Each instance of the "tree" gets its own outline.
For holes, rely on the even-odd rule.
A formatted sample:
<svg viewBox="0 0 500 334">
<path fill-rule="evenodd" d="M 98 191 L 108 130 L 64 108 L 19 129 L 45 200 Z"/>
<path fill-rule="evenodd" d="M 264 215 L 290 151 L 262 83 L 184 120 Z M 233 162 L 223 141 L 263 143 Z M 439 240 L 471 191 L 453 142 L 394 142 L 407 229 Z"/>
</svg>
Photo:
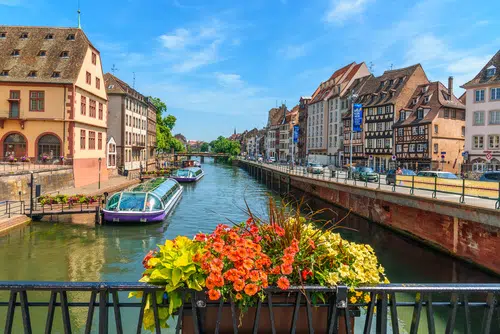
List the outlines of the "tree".
<svg viewBox="0 0 500 334">
<path fill-rule="evenodd" d="M 215 153 L 225 153 L 230 155 L 231 156 L 236 156 L 240 154 L 240 146 L 239 142 L 235 141 L 228 140 L 228 139 L 222 136 L 219 136 L 218 138 L 210 143 L 210 145 Z"/>
<path fill-rule="evenodd" d="M 208 152 L 209 150 L 209 144 L 205 142 L 200 146 L 200 151 L 203 152 Z"/>
<path fill-rule="evenodd" d="M 167 110 L 167 105 L 159 98 L 153 97 L 149 97 L 151 103 L 155 106 L 157 110 L 156 117 L 157 122 L 156 127 L 156 132 L 157 148 L 162 151 L 169 152 L 173 148 L 174 150 L 179 152 L 184 150 L 182 143 L 172 136 L 172 132 L 171 132 L 175 125 L 176 121 L 176 117 L 172 115 L 167 115 L 166 117 L 162 117 Z"/>
</svg>

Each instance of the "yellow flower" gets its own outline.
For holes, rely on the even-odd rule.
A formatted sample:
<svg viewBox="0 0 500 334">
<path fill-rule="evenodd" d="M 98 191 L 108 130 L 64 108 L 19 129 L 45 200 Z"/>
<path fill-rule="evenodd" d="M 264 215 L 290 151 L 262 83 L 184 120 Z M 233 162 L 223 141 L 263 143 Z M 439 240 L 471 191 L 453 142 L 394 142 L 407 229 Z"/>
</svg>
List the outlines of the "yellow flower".
<svg viewBox="0 0 500 334">
<path fill-rule="evenodd" d="M 349 274 L 349 266 L 348 266 L 344 264 L 339 268 L 339 270 L 340 276 L 343 277 L 347 277 Z"/>
<path fill-rule="evenodd" d="M 364 301 L 367 303 L 371 301 L 370 295 L 368 294 L 367 293 L 364 297 Z"/>
<path fill-rule="evenodd" d="M 357 300 L 358 299 L 354 296 L 353 295 L 350 299 L 350 303 L 353 304 L 355 304 Z"/>
<path fill-rule="evenodd" d="M 356 297 L 358 297 L 362 296 L 363 293 L 361 291 L 357 291 L 356 293 Z"/>
</svg>

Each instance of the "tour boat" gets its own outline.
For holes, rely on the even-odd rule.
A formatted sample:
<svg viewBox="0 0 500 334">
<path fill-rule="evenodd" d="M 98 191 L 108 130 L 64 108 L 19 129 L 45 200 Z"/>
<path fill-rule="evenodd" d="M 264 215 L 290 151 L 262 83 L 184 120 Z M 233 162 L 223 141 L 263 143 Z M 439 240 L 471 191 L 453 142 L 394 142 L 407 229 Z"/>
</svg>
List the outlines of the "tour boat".
<svg viewBox="0 0 500 334">
<path fill-rule="evenodd" d="M 179 182 L 195 182 L 202 178 L 204 174 L 203 170 L 199 167 L 189 167 L 185 168 L 179 169 L 173 173 L 172 178 Z"/>
<path fill-rule="evenodd" d="M 183 160 L 182 163 L 181 167 L 183 168 L 192 167 L 201 167 L 201 163 L 199 161 L 195 160 Z"/>
<path fill-rule="evenodd" d="M 113 194 L 107 202 L 106 206 L 103 210 L 104 221 L 109 222 L 159 222 L 164 220 L 173 209 L 182 196 L 183 188 L 176 180 L 168 178 L 157 178 L 134 187 L 132 189 Z"/>
</svg>

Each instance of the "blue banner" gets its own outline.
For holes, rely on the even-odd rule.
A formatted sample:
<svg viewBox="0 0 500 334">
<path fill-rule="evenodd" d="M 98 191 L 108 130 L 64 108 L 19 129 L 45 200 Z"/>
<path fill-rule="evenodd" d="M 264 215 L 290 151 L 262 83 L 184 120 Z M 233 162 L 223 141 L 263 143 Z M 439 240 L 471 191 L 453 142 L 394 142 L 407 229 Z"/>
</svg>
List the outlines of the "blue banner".
<svg viewBox="0 0 500 334">
<path fill-rule="evenodd" d="M 353 113 L 353 132 L 362 132 L 363 114 L 362 104 L 354 104 Z"/>
<path fill-rule="evenodd" d="M 295 125 L 293 128 L 293 142 L 296 143 L 298 142 L 299 136 L 299 125 Z"/>
</svg>

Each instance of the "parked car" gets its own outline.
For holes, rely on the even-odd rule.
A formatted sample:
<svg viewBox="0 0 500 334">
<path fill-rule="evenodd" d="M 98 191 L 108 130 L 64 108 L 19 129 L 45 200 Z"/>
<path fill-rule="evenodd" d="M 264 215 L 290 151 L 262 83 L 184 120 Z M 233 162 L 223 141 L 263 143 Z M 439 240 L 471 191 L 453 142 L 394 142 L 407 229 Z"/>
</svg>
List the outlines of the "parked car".
<svg viewBox="0 0 500 334">
<path fill-rule="evenodd" d="M 307 167 L 307 172 L 314 174 L 322 174 L 324 171 L 324 169 L 322 165 L 318 163 L 309 163 Z"/>
<path fill-rule="evenodd" d="M 447 179 L 458 179 L 458 177 L 454 174 L 449 172 L 435 171 L 422 171 L 418 173 L 417 176 L 432 177 L 442 178 Z"/>
<path fill-rule="evenodd" d="M 373 171 L 373 169 L 369 167 L 356 167 L 354 170 L 353 174 L 353 178 L 356 179 L 363 180 L 361 181 L 378 182 L 379 180 L 379 175 Z"/>
<path fill-rule="evenodd" d="M 276 161 L 275 157 L 270 157 L 268 160 L 269 163 L 275 163 Z"/>
<path fill-rule="evenodd" d="M 389 184 L 394 184 L 396 180 L 396 170 L 392 169 L 387 172 L 386 179 L 386 184 L 391 185 Z M 409 176 L 415 176 L 417 175 L 414 171 L 406 169 L 402 169 L 402 175 Z"/>
<path fill-rule="evenodd" d="M 479 181 L 498 182 L 500 182 L 500 171 L 487 171 L 489 172 L 485 172 L 480 178 Z"/>
</svg>

